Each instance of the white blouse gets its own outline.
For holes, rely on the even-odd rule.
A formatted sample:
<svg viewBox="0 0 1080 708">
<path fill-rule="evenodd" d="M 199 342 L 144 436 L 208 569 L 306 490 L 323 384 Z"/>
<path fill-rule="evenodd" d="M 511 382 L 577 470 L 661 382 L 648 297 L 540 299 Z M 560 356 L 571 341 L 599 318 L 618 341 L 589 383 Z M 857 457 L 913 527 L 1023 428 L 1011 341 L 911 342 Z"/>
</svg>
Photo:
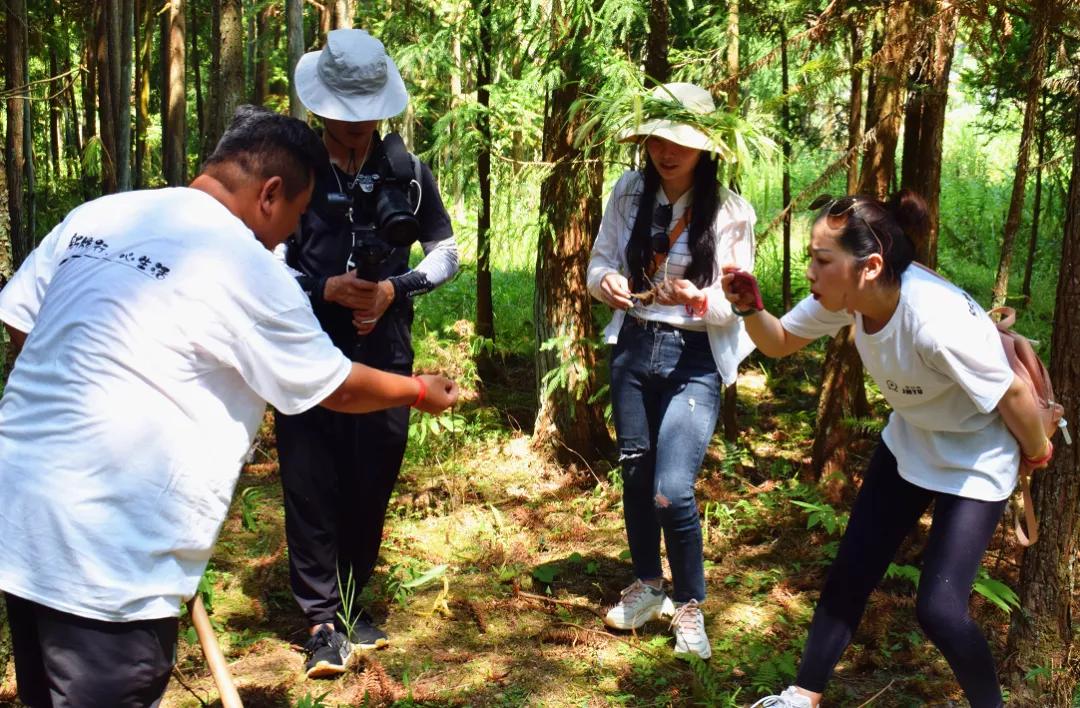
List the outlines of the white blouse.
<svg viewBox="0 0 1080 708">
<path fill-rule="evenodd" d="M 719 283 L 721 266 L 734 264 L 747 271 L 752 271 L 754 262 L 754 225 L 757 217 L 749 203 L 737 194 L 720 187 L 720 201 L 714 220 L 716 279 L 704 288 L 708 299 L 708 308 L 702 317 L 689 316 L 683 306 L 637 305 L 630 310 L 631 315 L 642 319 L 660 321 L 688 330 L 706 331 L 718 370 L 725 385 L 735 382 L 739 363 L 755 348 L 740 319 L 734 315 Z M 614 186 L 603 215 L 602 223 L 592 249 L 587 278 L 589 293 L 601 300 L 600 285 L 606 274 L 617 273 L 630 277 L 626 251 L 643 189 L 643 177 L 639 171 L 631 170 L 623 174 Z M 672 246 L 667 261 L 654 276 L 654 280 L 682 277 L 690 262 L 688 230 L 684 229 Z M 617 310 L 603 334 L 610 345 L 616 341 L 626 315 L 625 311 Z M 670 230 L 690 207 L 691 189 L 673 204 Z M 669 204 L 663 189 L 657 189 L 655 205 Z"/>
</svg>

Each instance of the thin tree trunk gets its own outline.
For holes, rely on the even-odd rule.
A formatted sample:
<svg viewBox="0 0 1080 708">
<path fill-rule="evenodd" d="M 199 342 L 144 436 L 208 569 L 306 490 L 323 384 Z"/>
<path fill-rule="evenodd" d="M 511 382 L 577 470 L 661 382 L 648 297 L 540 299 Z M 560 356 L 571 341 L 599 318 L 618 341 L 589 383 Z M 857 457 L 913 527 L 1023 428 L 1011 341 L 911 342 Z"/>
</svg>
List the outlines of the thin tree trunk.
<svg viewBox="0 0 1080 708">
<path fill-rule="evenodd" d="M 537 340 L 543 347 L 536 352 L 537 387 L 541 399 L 534 432 L 534 444 L 552 453 L 556 459 L 568 464 L 594 460 L 610 455 L 611 442 L 600 407 L 588 402 L 598 389 L 596 351 L 592 345 L 597 333 L 588 298 L 584 298 L 587 264 L 592 240 L 600 225 L 603 172 L 601 160 L 588 158 L 572 140 L 584 120 L 583 112 L 570 113 L 572 105 L 583 92 L 592 91 L 597 79 L 584 57 L 588 26 L 565 32 L 571 12 L 556 2 L 552 12 L 553 28 L 560 54 L 560 83 L 548 94 L 544 125 L 543 160 L 553 167 L 542 182 L 540 196 L 541 233 L 536 254 L 534 316 Z M 566 383 L 545 392 L 544 377 L 562 366 L 566 374 Z"/>
<path fill-rule="evenodd" d="M 883 41 L 888 47 L 883 64 L 875 74 L 873 100 L 868 106 L 868 115 L 875 116 L 877 138 L 864 152 L 858 192 L 882 198 L 887 196 L 895 169 L 895 155 L 904 102 L 903 97 L 910 54 L 912 9 L 909 4 L 901 3 L 888 7 Z M 842 420 L 847 417 L 864 417 L 870 413 L 863 382 L 862 364 L 854 345 L 854 333 L 851 326 L 842 329 L 830 344 L 826 354 L 820 391 L 812 457 L 813 468 L 819 478 L 844 468 L 852 433 Z M 908 41 L 896 41 L 905 36 Z"/>
<path fill-rule="evenodd" d="M 332 23 L 332 29 L 353 28 L 353 23 L 354 10 L 352 0 L 326 0 L 333 3 L 332 12 L 333 12 Z"/>
<path fill-rule="evenodd" d="M 146 187 L 150 159 L 147 138 L 147 131 L 149 124 L 149 109 L 152 41 L 154 16 L 154 3 L 150 0 L 138 0 L 136 10 L 139 25 L 138 47 L 135 76 L 135 97 L 136 119 L 134 169 L 134 185 L 137 189 Z"/>
<path fill-rule="evenodd" d="M 26 122 L 25 106 L 27 77 L 25 67 L 27 56 L 27 16 L 25 0 L 6 0 L 6 40 L 5 60 L 6 120 L 5 165 L 8 194 L 9 234 L 12 256 L 12 269 L 16 270 L 33 248 L 33 233 L 27 228 L 25 207 L 26 195 L 24 190 L 27 158 L 25 139 L 30 127 Z"/>
<path fill-rule="evenodd" d="M 1074 566 L 1080 533 L 1080 445 L 1067 446 L 1060 443 L 1049 469 L 1036 473 L 1033 500 L 1040 527 L 1040 541 L 1024 551 L 1018 590 L 1020 609 L 1013 614 L 1005 653 L 1011 659 L 1004 673 L 1011 695 L 1010 702 L 1017 705 L 1072 706 L 1077 684 L 1072 609 L 1075 580 Z M 1080 111 L 1077 106 L 1074 127 L 1074 146 L 1052 332 L 1050 372 L 1057 400 L 1071 414 L 1080 409 L 1080 239 Z M 1039 666 L 1050 672 L 1031 682 L 1028 672 Z"/>
<path fill-rule="evenodd" d="M 477 58 L 477 100 L 480 106 L 478 125 L 481 141 L 477 165 L 480 200 L 477 222 L 477 278 L 476 335 L 492 341 L 495 337 L 490 256 L 491 252 L 491 144 L 490 95 L 492 48 L 491 25 L 491 0 L 474 0 L 479 26 L 479 54 Z M 482 375 L 491 373 L 491 366 L 483 366 L 490 358 L 485 349 L 478 358 Z"/>
<path fill-rule="evenodd" d="M 266 5 L 258 14 L 256 29 L 256 53 L 253 76 L 253 83 L 254 103 L 261 106 L 266 102 L 269 92 L 269 86 L 270 64 L 273 34 L 271 27 L 271 19 L 275 9 L 274 5 Z"/>
<path fill-rule="evenodd" d="M 847 147 L 849 152 L 863 141 L 862 118 L 863 99 L 862 95 L 863 73 L 861 66 L 863 59 L 863 33 L 859 26 L 853 22 L 850 28 L 851 57 L 848 135 Z M 859 156 L 853 153 L 848 161 L 847 180 L 847 194 L 855 194 L 858 188 L 859 176 Z"/>
<path fill-rule="evenodd" d="M 190 26 L 187 32 L 190 36 L 190 62 L 192 70 L 196 108 L 195 119 L 200 135 L 206 133 L 209 119 L 205 106 L 204 93 L 204 84 L 202 78 L 202 64 L 203 60 L 200 39 L 200 21 L 204 0 L 188 0 L 188 4 L 190 16 Z M 204 152 L 203 140 L 197 140 L 198 162 L 202 163 L 206 156 Z"/>
<path fill-rule="evenodd" d="M 49 116 L 49 148 L 54 181 L 59 179 L 62 154 L 62 145 L 60 137 L 60 118 L 62 107 L 63 94 L 58 91 L 50 91 L 48 110 Z M 61 37 L 59 23 L 60 15 L 56 2 L 51 5 L 52 12 L 51 23 L 53 36 L 48 43 L 48 55 L 50 76 L 57 76 L 59 72 L 59 61 L 56 45 Z"/>
<path fill-rule="evenodd" d="M 289 109 L 290 116 L 306 121 L 307 112 L 297 95 L 294 77 L 296 65 L 304 53 L 305 44 L 303 18 L 303 0 L 286 0 L 287 49 L 288 63 Z"/>
<path fill-rule="evenodd" d="M 118 91 L 115 103 L 117 134 L 116 140 L 117 148 L 117 177 L 118 189 L 122 191 L 130 191 L 132 187 L 131 166 L 131 117 L 130 112 L 132 92 L 133 49 L 134 41 L 134 0 L 120 0 L 117 5 L 121 16 L 118 18 L 120 33 L 119 56 L 117 60 L 119 71 Z"/>
<path fill-rule="evenodd" d="M 726 55 L 727 61 L 727 75 L 730 87 L 727 96 L 727 106 L 729 111 L 734 112 L 738 109 L 739 101 L 739 82 L 734 79 L 738 76 L 739 68 L 739 0 L 728 0 L 727 49 Z"/>
<path fill-rule="evenodd" d="M 1031 230 L 1025 266 L 1022 292 L 1026 305 L 1031 299 L 1031 281 L 1037 246 L 1042 204 L 1043 166 L 1045 159 L 1045 145 L 1046 131 L 1045 127 L 1038 134 L 1037 143 L 1037 162 L 1035 176 L 1035 189 Z M 1046 105 L 1046 98 L 1044 94 L 1039 124 L 1045 126 Z"/>
<path fill-rule="evenodd" d="M 10 630 L 6 614 L 6 606 L 3 595 L 0 595 L 0 675 L 6 675 L 8 665 L 12 650 Z"/>
<path fill-rule="evenodd" d="M 781 18 L 779 22 L 779 39 L 781 47 L 781 74 L 783 102 L 781 108 L 782 154 L 783 158 L 782 175 L 782 202 L 786 210 L 783 221 L 782 292 L 783 312 L 789 311 L 792 306 L 791 229 L 791 213 L 789 208 L 791 201 L 791 184 L 790 165 L 792 152 L 791 139 L 791 120 L 789 100 L 789 60 L 787 46 L 787 32 L 785 20 Z"/>
<path fill-rule="evenodd" d="M 462 71 L 463 67 L 461 41 L 458 33 L 453 33 L 451 40 L 451 50 L 452 64 L 450 68 L 450 103 L 451 109 L 455 108 L 463 102 L 462 89 Z M 465 217 L 464 190 L 462 171 L 456 168 L 448 175 L 452 182 L 453 212 L 456 219 L 459 223 L 464 221 Z M 447 166 L 452 164 L 452 156 L 448 149 L 444 162 Z M 457 125 L 458 120 L 454 120 L 455 125 L 451 127 L 451 134 L 458 134 Z"/>
<path fill-rule="evenodd" d="M 228 125 L 244 94 L 243 24 L 240 0 L 212 0 L 217 12 L 217 24 L 219 40 L 213 47 L 217 69 L 211 77 L 212 89 L 211 124 L 206 134 L 205 153 L 209 153 Z"/>
<path fill-rule="evenodd" d="M 670 68 L 668 56 L 669 41 L 670 11 L 668 0 L 649 0 L 648 31 L 644 69 L 647 77 L 651 79 L 657 84 L 667 83 L 670 73 Z"/>
<path fill-rule="evenodd" d="M 1002 306 L 1007 298 L 1008 284 L 1016 234 L 1019 229 L 1029 168 L 1030 150 L 1046 67 L 1048 37 L 1052 18 L 1056 11 L 1054 0 L 1043 0 L 1036 3 L 1033 9 L 1034 19 L 1034 29 L 1031 48 L 1026 64 L 1031 73 L 1027 88 L 1023 123 L 1016 169 L 1008 212 L 1002 238 L 1002 245 L 995 283 L 993 287 L 991 301 L 993 307 Z"/>
<path fill-rule="evenodd" d="M 104 194 L 110 194 L 116 191 L 117 187 L 116 154 L 117 156 L 115 96 L 119 78 L 119 71 L 113 72 L 112 62 L 109 49 L 112 22 L 119 19 L 116 7 L 119 0 L 103 0 L 98 21 L 97 44 L 98 88 L 99 92 L 98 113 L 100 128 L 99 135 L 102 146 L 101 188 Z M 120 41 L 117 32 L 116 43 L 110 46 L 116 47 Z"/>
<path fill-rule="evenodd" d="M 97 133 L 96 120 L 96 107 L 98 98 L 97 85 L 97 68 L 96 53 L 97 39 L 96 26 L 97 7 L 96 3 L 89 8 L 83 34 L 83 64 L 86 68 L 85 80 L 82 86 L 82 101 L 84 114 L 83 131 L 83 142 L 84 150 Z M 93 194 L 93 178 L 84 170 L 82 181 L 83 197 L 87 200 L 91 199 Z"/>
<path fill-rule="evenodd" d="M 166 183 L 171 186 L 180 186 L 186 183 L 186 113 L 185 68 L 185 14 L 182 0 L 171 0 L 165 25 L 166 29 L 162 50 L 164 59 L 165 88 L 163 102 L 165 116 L 163 135 L 163 167 Z"/>
<path fill-rule="evenodd" d="M 913 72 L 915 88 L 908 102 L 905 126 L 901 185 L 914 190 L 924 197 L 928 206 L 929 228 L 925 241 L 916 244 L 916 260 L 936 269 L 939 226 L 942 148 L 949 81 L 957 27 L 957 15 L 951 1 L 930 3 L 925 10 L 926 15 L 937 13 L 939 20 L 928 42 L 933 49 L 926 55 L 917 72 Z"/>
</svg>

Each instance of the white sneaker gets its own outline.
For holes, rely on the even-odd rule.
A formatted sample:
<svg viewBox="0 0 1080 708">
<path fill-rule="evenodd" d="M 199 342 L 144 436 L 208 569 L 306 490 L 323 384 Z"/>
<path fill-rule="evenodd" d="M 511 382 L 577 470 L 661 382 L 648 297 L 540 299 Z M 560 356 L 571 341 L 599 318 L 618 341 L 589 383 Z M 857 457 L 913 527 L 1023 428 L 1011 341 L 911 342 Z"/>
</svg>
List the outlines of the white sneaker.
<svg viewBox="0 0 1080 708">
<path fill-rule="evenodd" d="M 654 588 L 638 579 L 622 591 L 620 600 L 607 614 L 604 619 L 606 625 L 615 629 L 628 630 L 640 628 L 650 620 L 672 615 L 675 610 L 672 602 L 661 589 Z"/>
<path fill-rule="evenodd" d="M 676 609 L 670 625 L 674 632 L 676 640 L 674 653 L 677 658 L 687 658 L 692 654 L 703 660 L 708 660 L 712 655 L 711 646 L 705 631 L 704 618 L 697 600 L 691 600 Z"/>
<path fill-rule="evenodd" d="M 780 694 L 764 697 L 753 704 L 750 708 L 812 708 L 812 703 L 810 698 L 798 692 L 795 686 L 790 686 Z"/>
</svg>

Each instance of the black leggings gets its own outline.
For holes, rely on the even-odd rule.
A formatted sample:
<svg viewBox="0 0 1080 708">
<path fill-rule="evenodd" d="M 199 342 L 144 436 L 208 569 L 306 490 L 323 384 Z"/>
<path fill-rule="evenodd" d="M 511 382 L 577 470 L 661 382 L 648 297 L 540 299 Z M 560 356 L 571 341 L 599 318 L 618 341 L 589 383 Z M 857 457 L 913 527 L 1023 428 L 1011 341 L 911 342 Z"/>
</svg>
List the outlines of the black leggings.
<svg viewBox="0 0 1080 708">
<path fill-rule="evenodd" d="M 820 694 L 860 622 L 869 595 L 881 579 L 903 540 L 933 500 L 934 507 L 931 531 L 922 557 L 922 571 L 917 594 L 916 613 L 921 627 L 946 657 L 972 708 L 999 708 L 1003 701 L 989 644 L 968 612 L 969 596 L 980 562 L 1008 501 L 986 502 L 926 490 L 900 478 L 895 457 L 882 442 L 875 451 L 813 617 L 796 682 L 798 686 Z"/>
</svg>

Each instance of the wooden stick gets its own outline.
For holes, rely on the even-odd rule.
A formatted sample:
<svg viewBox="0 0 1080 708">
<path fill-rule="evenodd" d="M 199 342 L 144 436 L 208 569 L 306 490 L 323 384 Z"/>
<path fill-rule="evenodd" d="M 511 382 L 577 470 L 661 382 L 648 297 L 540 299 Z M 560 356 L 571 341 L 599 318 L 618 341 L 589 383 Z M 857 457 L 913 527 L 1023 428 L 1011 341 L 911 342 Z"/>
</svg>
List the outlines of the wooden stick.
<svg viewBox="0 0 1080 708">
<path fill-rule="evenodd" d="M 188 603 L 188 609 L 202 649 L 213 678 L 218 690 L 223 708 L 243 708 L 243 704 L 234 684 L 225 659 L 217 640 L 200 594 L 196 593 L 195 597 Z"/>
</svg>

